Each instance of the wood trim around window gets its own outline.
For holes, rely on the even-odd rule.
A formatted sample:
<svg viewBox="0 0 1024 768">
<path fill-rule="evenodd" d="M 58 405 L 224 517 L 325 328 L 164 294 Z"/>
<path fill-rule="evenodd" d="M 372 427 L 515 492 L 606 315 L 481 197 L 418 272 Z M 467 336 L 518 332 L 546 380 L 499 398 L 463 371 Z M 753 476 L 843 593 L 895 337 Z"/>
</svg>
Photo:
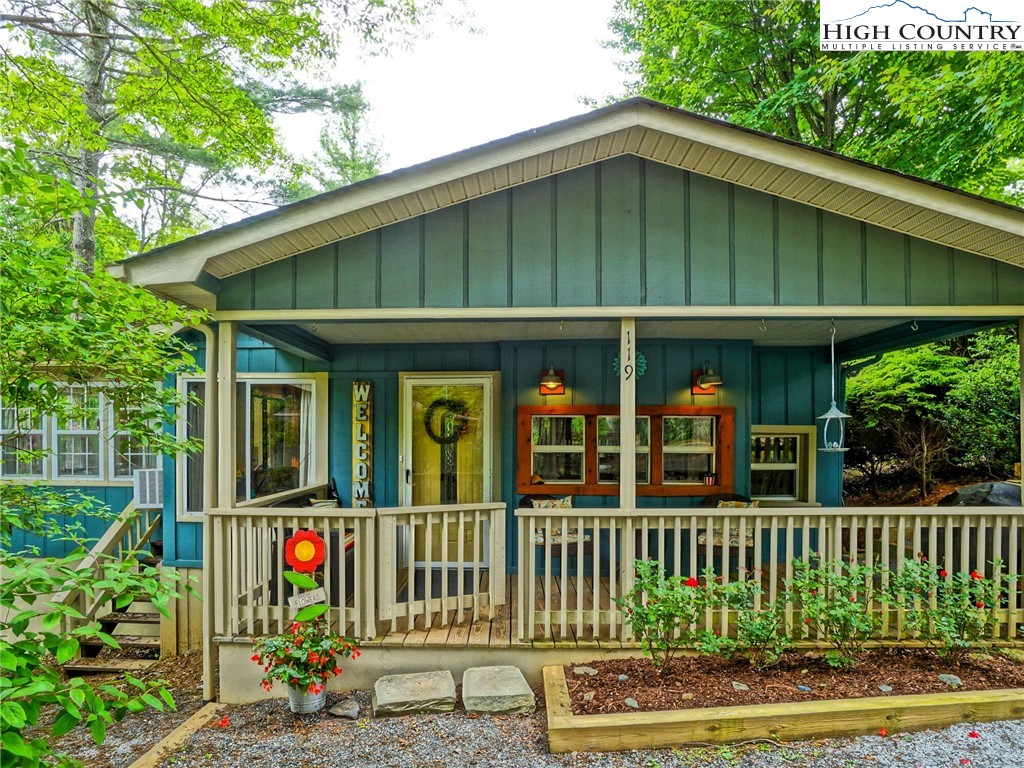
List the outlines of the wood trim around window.
<svg viewBox="0 0 1024 768">
<path fill-rule="evenodd" d="M 665 497 L 674 496 L 704 496 L 712 494 L 734 492 L 735 476 L 735 409 L 730 407 L 690 406 L 667 406 L 637 406 L 636 415 L 650 417 L 650 483 L 636 485 L 637 496 Z M 619 406 L 589 406 L 552 405 L 548 406 L 520 406 L 517 410 L 516 467 L 516 491 L 521 494 L 618 496 L 618 484 L 598 483 L 597 416 L 618 416 Z M 717 416 L 716 457 L 715 465 L 718 477 L 717 485 L 689 484 L 662 484 L 662 419 L 666 416 Z M 585 420 L 584 461 L 584 483 L 532 484 L 532 447 L 531 443 L 532 419 L 534 415 L 563 416 L 583 416 Z"/>
</svg>

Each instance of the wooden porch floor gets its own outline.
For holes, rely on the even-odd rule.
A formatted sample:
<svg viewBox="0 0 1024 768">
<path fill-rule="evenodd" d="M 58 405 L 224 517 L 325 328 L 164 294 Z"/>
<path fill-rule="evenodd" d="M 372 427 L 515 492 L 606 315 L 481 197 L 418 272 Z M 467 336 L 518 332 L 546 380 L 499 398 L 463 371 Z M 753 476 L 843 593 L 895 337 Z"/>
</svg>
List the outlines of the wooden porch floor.
<svg viewBox="0 0 1024 768">
<path fill-rule="evenodd" d="M 568 637 L 537 638 L 531 641 L 521 641 L 517 638 L 516 617 L 518 602 L 516 575 L 506 575 L 506 603 L 490 611 L 482 609 L 480 619 L 472 622 L 472 611 L 461 612 L 465 619 L 462 623 L 456 623 L 456 611 L 447 612 L 447 622 L 443 624 L 442 613 L 436 613 L 429 628 L 423 628 L 423 617 L 417 617 L 414 628 L 406 629 L 407 619 L 398 619 L 396 631 L 391 631 L 390 621 L 377 623 L 378 636 L 360 644 L 365 647 L 415 647 L 536 648 L 571 647 L 594 648 L 624 648 L 637 647 L 635 643 L 626 643 L 616 640 L 576 640 L 574 626 L 568 627 Z M 542 607 L 544 579 L 538 577 L 536 587 L 538 607 Z M 559 595 L 552 594 L 551 604 L 557 608 Z M 607 578 L 602 578 L 602 592 L 607 590 Z M 557 589 L 557 579 L 551 579 L 552 585 Z"/>
</svg>

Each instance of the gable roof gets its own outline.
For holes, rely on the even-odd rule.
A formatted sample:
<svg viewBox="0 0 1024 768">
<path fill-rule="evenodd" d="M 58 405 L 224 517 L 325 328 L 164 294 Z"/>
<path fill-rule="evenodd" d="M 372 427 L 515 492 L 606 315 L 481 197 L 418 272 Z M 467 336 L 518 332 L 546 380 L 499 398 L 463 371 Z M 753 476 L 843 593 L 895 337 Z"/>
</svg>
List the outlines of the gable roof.
<svg viewBox="0 0 1024 768">
<path fill-rule="evenodd" d="M 743 186 L 1024 268 L 1024 210 L 829 152 L 647 100 L 638 98 L 344 187 L 243 220 L 125 260 L 110 268 L 116 275 L 187 303 L 204 304 L 215 290 L 217 280 L 403 220 L 558 173 L 628 153 Z"/>
</svg>

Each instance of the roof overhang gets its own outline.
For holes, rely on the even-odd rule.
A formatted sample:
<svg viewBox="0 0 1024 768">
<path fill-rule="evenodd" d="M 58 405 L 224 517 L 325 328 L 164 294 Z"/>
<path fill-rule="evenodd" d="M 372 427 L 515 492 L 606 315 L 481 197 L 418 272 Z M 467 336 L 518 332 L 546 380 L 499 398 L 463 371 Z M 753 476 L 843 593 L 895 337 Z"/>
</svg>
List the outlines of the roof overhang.
<svg viewBox="0 0 1024 768">
<path fill-rule="evenodd" d="M 1024 268 L 1024 210 L 796 143 L 642 99 L 633 100 L 319 195 L 117 263 L 111 268 L 115 275 L 186 303 L 210 306 L 217 280 L 394 223 L 558 173 L 623 155 L 635 155 L 805 204 L 964 251 Z"/>
</svg>

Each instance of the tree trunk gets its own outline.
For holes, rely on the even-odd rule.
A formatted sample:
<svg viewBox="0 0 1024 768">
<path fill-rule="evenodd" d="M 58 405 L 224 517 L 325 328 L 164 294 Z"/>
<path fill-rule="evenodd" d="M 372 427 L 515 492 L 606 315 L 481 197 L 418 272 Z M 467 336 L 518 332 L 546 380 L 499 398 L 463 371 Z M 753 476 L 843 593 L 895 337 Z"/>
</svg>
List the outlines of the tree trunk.
<svg viewBox="0 0 1024 768">
<path fill-rule="evenodd" d="M 95 204 L 100 165 L 103 154 L 101 134 L 103 122 L 103 101 L 106 82 L 106 64 L 110 54 L 109 29 L 109 20 L 100 4 L 103 0 L 85 0 L 82 5 L 82 12 L 89 35 L 82 41 L 82 97 L 88 115 L 94 124 L 94 136 L 87 139 L 79 150 L 73 173 L 73 183 L 86 200 Z M 92 272 L 95 264 L 95 208 L 91 206 L 72 215 L 72 244 L 76 266 L 87 272 Z"/>
</svg>

